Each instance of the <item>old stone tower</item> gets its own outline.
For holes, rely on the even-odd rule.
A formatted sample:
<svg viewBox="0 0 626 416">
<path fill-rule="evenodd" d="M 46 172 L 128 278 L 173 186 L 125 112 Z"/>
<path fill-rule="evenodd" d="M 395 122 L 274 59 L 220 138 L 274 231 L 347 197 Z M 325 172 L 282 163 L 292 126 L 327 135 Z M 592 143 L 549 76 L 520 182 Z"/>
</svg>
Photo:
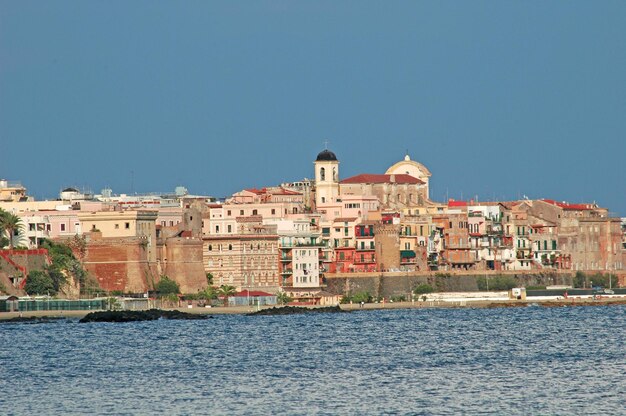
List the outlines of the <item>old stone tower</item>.
<svg viewBox="0 0 626 416">
<path fill-rule="evenodd" d="M 375 240 L 375 252 L 378 271 L 387 271 L 400 268 L 400 224 L 377 224 L 374 226 Z"/>
</svg>

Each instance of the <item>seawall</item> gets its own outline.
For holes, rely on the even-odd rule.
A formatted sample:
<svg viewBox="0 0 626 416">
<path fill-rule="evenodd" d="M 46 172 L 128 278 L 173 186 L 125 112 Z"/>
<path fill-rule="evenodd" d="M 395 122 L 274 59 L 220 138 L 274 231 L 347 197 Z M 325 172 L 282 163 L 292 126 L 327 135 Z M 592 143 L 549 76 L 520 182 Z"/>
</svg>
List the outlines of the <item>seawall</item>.
<svg viewBox="0 0 626 416">
<path fill-rule="evenodd" d="M 421 284 L 429 284 L 438 292 L 473 292 L 479 290 L 478 279 L 489 279 L 498 276 L 509 276 L 517 280 L 517 286 L 525 286 L 572 285 L 574 274 L 570 272 L 562 273 L 552 272 L 529 272 L 519 271 L 491 272 L 487 273 L 483 272 L 466 271 L 457 273 L 441 272 L 434 273 L 428 272 L 403 272 L 326 274 L 327 292 L 339 294 L 352 294 L 360 292 L 368 292 L 375 297 L 384 297 L 388 298 L 394 296 L 409 295 L 414 288 Z"/>
</svg>

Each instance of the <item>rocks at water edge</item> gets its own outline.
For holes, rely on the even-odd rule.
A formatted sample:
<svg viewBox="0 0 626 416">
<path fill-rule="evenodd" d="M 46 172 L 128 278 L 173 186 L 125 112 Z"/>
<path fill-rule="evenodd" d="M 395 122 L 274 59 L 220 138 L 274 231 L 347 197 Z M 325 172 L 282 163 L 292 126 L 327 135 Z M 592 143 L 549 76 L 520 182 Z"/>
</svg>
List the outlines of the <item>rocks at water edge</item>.
<svg viewBox="0 0 626 416">
<path fill-rule="evenodd" d="M 160 319 L 197 320 L 211 318 L 206 315 L 188 313 L 175 310 L 169 310 L 151 309 L 144 311 L 107 311 L 91 312 L 79 321 L 80 323 L 95 322 L 121 322 L 144 321 L 150 321 Z"/>
<path fill-rule="evenodd" d="M 308 307 L 286 306 L 281 307 L 275 307 L 254 312 L 246 314 L 247 316 L 258 315 L 282 315 L 303 314 L 326 313 L 333 313 L 348 312 L 343 310 L 339 306 L 319 307 L 314 307 L 310 308 Z"/>
<path fill-rule="evenodd" d="M 20 317 L 15 317 L 8 319 L 4 320 L 0 320 L 0 324 L 5 323 L 26 323 L 30 324 L 49 323 L 61 321 L 66 321 L 67 319 L 63 317 L 36 316 Z"/>
</svg>

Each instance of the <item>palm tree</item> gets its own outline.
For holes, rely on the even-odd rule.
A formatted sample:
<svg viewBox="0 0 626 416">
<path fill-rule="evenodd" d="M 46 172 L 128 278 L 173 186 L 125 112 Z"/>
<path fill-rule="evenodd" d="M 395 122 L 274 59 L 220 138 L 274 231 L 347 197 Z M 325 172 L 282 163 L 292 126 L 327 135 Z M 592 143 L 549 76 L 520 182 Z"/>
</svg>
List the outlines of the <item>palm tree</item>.
<svg viewBox="0 0 626 416">
<path fill-rule="evenodd" d="M 287 304 L 293 300 L 286 292 L 278 292 L 277 295 L 277 299 L 278 303 L 282 305 L 286 305 Z"/>
<path fill-rule="evenodd" d="M 228 297 L 233 295 L 236 294 L 236 288 L 233 286 L 227 285 L 223 285 L 219 287 L 218 292 L 219 295 L 224 297 L 224 306 L 227 306 L 228 301 Z"/>
<path fill-rule="evenodd" d="M 9 236 L 9 246 L 11 250 L 13 247 L 13 237 L 16 230 L 19 230 L 21 219 L 17 216 L 9 212 L 0 209 L 0 231 L 6 231 Z"/>
</svg>

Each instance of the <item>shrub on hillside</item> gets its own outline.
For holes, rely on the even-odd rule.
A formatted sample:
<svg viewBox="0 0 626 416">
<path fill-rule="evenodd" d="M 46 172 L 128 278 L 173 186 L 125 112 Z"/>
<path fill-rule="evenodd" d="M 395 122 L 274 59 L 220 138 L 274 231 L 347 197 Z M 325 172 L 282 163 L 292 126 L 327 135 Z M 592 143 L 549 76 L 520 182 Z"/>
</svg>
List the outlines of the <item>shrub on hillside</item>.
<svg viewBox="0 0 626 416">
<path fill-rule="evenodd" d="M 421 284 L 414 288 L 413 293 L 418 296 L 424 294 L 433 293 L 435 290 L 431 285 L 427 284 Z"/>
</svg>

